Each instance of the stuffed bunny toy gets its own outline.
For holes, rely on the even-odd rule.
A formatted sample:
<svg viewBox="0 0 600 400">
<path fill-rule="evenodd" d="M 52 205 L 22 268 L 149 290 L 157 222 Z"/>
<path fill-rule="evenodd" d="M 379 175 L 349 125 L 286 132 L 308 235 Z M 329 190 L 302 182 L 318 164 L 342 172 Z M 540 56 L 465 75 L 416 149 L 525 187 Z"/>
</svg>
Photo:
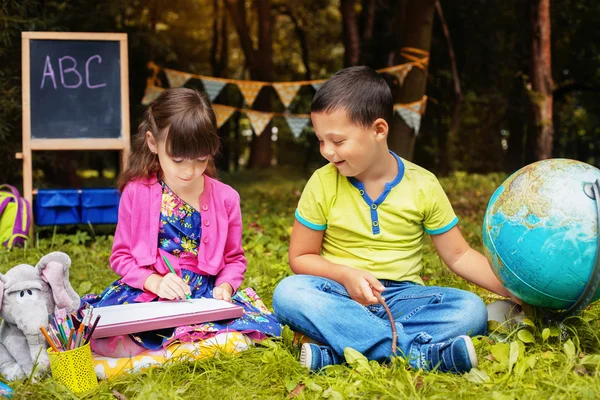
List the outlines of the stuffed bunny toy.
<svg viewBox="0 0 600 400">
<path fill-rule="evenodd" d="M 80 298 L 69 283 L 69 271 L 71 260 L 67 254 L 60 252 L 53 252 L 42 257 L 35 267 L 27 264 L 21 264 L 13 267 L 4 274 L 0 274 L 0 316 L 2 320 L 0 327 L 0 373 L 8 380 L 21 379 L 32 374 L 36 362 L 34 378 L 41 376 L 49 368 L 49 360 L 46 351 L 48 345 L 39 327 L 48 327 L 50 314 L 54 313 L 56 309 L 66 309 L 67 313 L 75 312 L 80 307 Z"/>
</svg>

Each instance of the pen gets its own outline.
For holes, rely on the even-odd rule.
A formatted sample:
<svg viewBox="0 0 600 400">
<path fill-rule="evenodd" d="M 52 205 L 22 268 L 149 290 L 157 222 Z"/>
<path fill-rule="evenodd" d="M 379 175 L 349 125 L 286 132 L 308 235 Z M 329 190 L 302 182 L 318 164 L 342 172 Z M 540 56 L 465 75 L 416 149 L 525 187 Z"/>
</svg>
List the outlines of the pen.
<svg viewBox="0 0 600 400">
<path fill-rule="evenodd" d="M 176 275 L 176 273 L 174 269 L 166 257 L 167 256 L 163 256 L 163 259 L 169 268 L 172 273 Z M 186 294 L 186 298 L 189 299 L 191 299 L 191 296 L 188 294 Z"/>
</svg>

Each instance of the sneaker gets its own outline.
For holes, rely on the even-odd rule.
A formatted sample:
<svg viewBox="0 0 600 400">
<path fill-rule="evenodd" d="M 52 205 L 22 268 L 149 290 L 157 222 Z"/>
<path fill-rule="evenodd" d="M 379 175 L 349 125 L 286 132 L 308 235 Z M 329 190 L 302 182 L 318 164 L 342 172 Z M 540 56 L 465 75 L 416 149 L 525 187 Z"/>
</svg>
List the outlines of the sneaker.
<svg viewBox="0 0 600 400">
<path fill-rule="evenodd" d="M 421 367 L 425 370 L 436 370 L 442 372 L 447 372 L 460 373 L 469 371 L 478 364 L 475 349 L 472 341 L 469 336 L 463 335 L 455 338 L 449 341 L 431 344 L 426 344 L 421 347 L 421 351 L 422 363 Z"/>
<path fill-rule="evenodd" d="M 300 364 L 310 370 L 315 371 L 319 370 L 326 366 L 339 363 L 330 346 L 320 346 L 316 344 L 307 342 L 302 344 L 300 352 Z"/>
</svg>

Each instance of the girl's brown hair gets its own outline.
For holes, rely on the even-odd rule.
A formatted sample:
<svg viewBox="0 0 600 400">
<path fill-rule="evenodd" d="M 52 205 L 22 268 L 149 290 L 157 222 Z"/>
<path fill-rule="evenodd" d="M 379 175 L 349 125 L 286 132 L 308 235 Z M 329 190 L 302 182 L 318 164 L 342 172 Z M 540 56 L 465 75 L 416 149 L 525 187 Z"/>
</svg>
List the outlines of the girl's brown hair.
<svg viewBox="0 0 600 400">
<path fill-rule="evenodd" d="M 132 147 L 128 158 L 127 165 L 118 178 L 117 187 L 122 192 L 126 184 L 134 179 L 151 176 L 160 171 L 160 166 L 157 156 L 150 151 L 146 141 L 146 132 L 150 131 L 157 144 L 166 139 L 165 146 L 166 153 L 172 158 L 192 159 L 211 156 L 205 174 L 211 177 L 216 177 L 216 170 L 213 157 L 219 152 L 220 141 L 217 131 L 215 114 L 207 97 L 203 94 L 195 90 L 186 88 L 171 88 L 162 92 L 159 97 L 148 106 L 144 113 L 143 119 L 139 125 L 138 130 L 132 141 Z"/>
</svg>

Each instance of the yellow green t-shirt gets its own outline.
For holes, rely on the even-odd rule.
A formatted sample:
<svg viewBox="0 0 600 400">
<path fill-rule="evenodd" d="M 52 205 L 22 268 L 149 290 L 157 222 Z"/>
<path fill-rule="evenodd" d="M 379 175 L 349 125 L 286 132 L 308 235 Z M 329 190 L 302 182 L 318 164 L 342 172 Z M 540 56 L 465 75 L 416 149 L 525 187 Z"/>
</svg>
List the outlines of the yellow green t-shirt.
<svg viewBox="0 0 600 400">
<path fill-rule="evenodd" d="M 392 153 L 398 161 L 398 174 L 392 182 L 387 183 L 384 192 L 375 200 L 371 199 L 364 189 L 364 185 L 356 179 L 343 177 L 334 165 L 329 164 L 315 171 L 304 188 L 295 215 L 299 222 L 311 229 L 325 231 L 321 251 L 322 256 L 332 262 L 368 271 L 378 278 L 399 281 L 410 281 L 423 284 L 420 275 L 422 268 L 422 251 L 425 233 L 440 234 L 448 231 L 457 224 L 458 220 L 446 195 L 434 174 Z"/>
</svg>

